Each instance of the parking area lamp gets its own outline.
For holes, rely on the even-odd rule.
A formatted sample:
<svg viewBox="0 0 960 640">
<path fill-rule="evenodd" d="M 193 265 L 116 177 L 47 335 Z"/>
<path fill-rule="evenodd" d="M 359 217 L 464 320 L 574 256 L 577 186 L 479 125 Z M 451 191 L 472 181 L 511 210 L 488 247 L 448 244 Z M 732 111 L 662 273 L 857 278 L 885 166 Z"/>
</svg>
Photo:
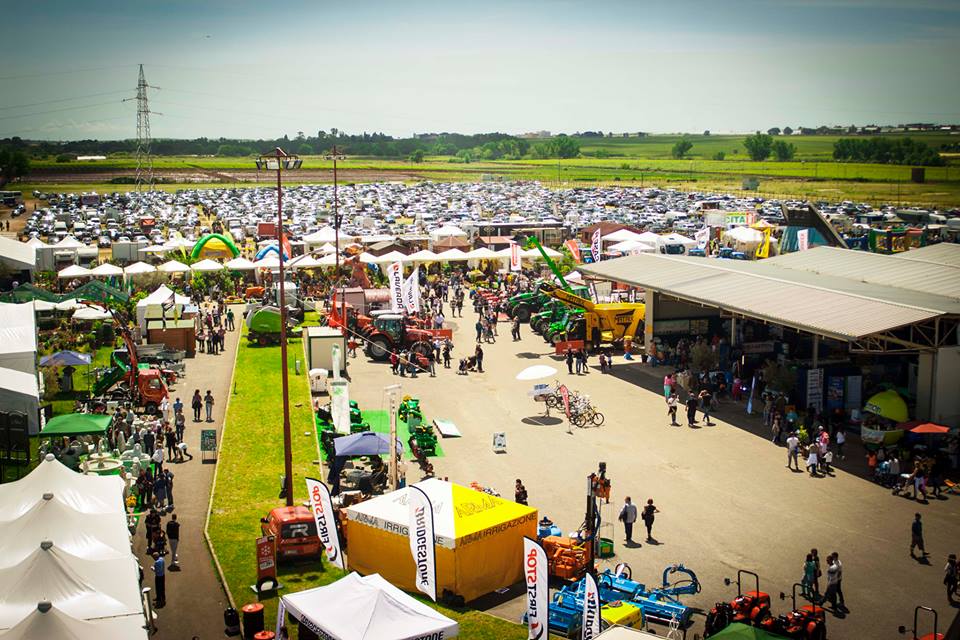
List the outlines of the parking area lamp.
<svg viewBox="0 0 960 640">
<path fill-rule="evenodd" d="M 281 376 L 283 412 L 284 474 L 283 493 L 288 507 L 293 506 L 292 460 L 290 416 L 288 384 L 288 365 L 286 332 L 287 312 L 285 301 L 284 255 L 283 247 L 282 172 L 299 169 L 302 165 L 302 161 L 297 155 L 287 155 L 279 146 L 273 152 L 261 155 L 256 161 L 256 165 L 259 170 L 276 171 L 277 181 L 277 236 L 279 260 L 279 291 L 281 366 Z"/>
</svg>

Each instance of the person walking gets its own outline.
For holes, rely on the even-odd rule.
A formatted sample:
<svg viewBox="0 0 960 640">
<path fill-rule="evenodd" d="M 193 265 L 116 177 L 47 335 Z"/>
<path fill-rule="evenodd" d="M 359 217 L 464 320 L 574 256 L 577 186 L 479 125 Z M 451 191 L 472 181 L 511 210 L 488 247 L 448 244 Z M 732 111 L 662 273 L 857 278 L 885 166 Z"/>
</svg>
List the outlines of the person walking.
<svg viewBox="0 0 960 640">
<path fill-rule="evenodd" d="M 816 583 L 816 565 L 811 554 L 808 553 L 803 564 L 803 576 L 801 581 L 802 591 L 802 597 L 807 599 L 813 601 L 816 596 L 815 581 Z"/>
<path fill-rule="evenodd" d="M 180 534 L 180 523 L 178 522 L 177 515 L 173 514 L 167 524 L 166 529 L 167 540 L 170 547 L 171 563 L 170 570 L 179 570 L 178 555 L 178 549 Z"/>
<path fill-rule="evenodd" d="M 483 373 L 483 359 L 484 353 L 482 348 L 480 344 L 476 344 L 475 355 L 477 367 L 478 372 Z"/>
<path fill-rule="evenodd" d="M 818 459 L 817 444 L 810 444 L 807 448 L 807 456 L 806 465 L 811 477 L 820 477 L 817 472 L 818 464 Z"/>
<path fill-rule="evenodd" d="M 652 528 L 655 518 L 655 514 L 659 512 L 654 503 L 653 499 L 648 499 L 647 503 L 644 507 L 641 516 L 646 528 L 648 541 L 652 540 Z"/>
<path fill-rule="evenodd" d="M 208 389 L 204 397 L 204 401 L 206 416 L 206 422 L 213 422 L 213 416 L 214 398 L 212 394 L 211 390 Z"/>
<path fill-rule="evenodd" d="M 192 398 L 191 402 L 191 406 L 193 410 L 194 415 L 193 420 L 195 422 L 201 422 L 201 410 L 203 406 L 203 399 L 199 389 L 196 389 Z"/>
<path fill-rule="evenodd" d="M 779 415 L 775 415 L 772 420 L 771 429 L 773 436 L 771 441 L 775 444 L 779 445 L 782 429 L 781 424 L 781 420 Z"/>
<path fill-rule="evenodd" d="M 182 442 L 184 434 L 185 428 L 185 417 L 182 412 L 178 412 L 175 416 L 175 425 L 174 423 L 176 443 Z"/>
<path fill-rule="evenodd" d="M 512 324 L 511 333 L 513 341 L 520 341 L 520 321 L 518 317 L 514 317 Z"/>
<path fill-rule="evenodd" d="M 631 502 L 631 497 L 627 496 L 619 514 L 618 519 L 624 524 L 625 539 L 627 543 L 632 543 L 632 533 L 634 524 L 637 519 L 637 507 Z"/>
<path fill-rule="evenodd" d="M 836 567 L 836 594 L 838 605 L 838 609 L 842 611 L 846 611 L 845 603 L 842 588 L 843 570 L 843 566 L 839 558 L 838 552 L 833 552 L 834 563 Z"/>
<path fill-rule="evenodd" d="M 813 580 L 814 594 L 820 594 L 819 583 L 819 579 L 822 574 L 820 557 L 819 559 L 818 549 L 814 548 L 809 551 L 814 563 L 815 569 Z"/>
<path fill-rule="evenodd" d="M 436 362 L 437 358 L 435 350 L 431 349 L 428 354 L 429 368 L 429 372 L 431 377 L 436 377 Z"/>
<path fill-rule="evenodd" d="M 155 606 L 158 608 L 163 608 L 166 602 L 165 583 L 165 561 L 162 555 L 155 551 L 152 555 L 154 562 L 152 567 L 155 575 Z"/>
<path fill-rule="evenodd" d="M 158 510 L 163 511 L 166 507 L 166 499 L 167 479 L 165 473 L 159 472 L 154 482 L 153 488 L 155 500 L 155 504 Z"/>
<path fill-rule="evenodd" d="M 686 409 L 688 426 L 691 427 L 697 423 L 696 418 L 696 412 L 698 404 L 697 396 L 692 393 L 690 393 L 686 402 Z"/>
<path fill-rule="evenodd" d="M 227 330 L 231 331 L 231 332 L 235 330 L 235 324 L 234 320 L 235 318 L 232 308 L 228 308 L 226 314 L 226 318 Z"/>
<path fill-rule="evenodd" d="M 574 358 L 572 349 L 568 347 L 565 356 L 566 363 L 568 370 L 568 374 L 573 374 L 573 366 Z"/>
<path fill-rule="evenodd" d="M 481 319 L 478 319 L 475 325 L 476 335 L 476 342 L 479 344 L 482 338 L 484 329 L 484 325 Z"/>
<path fill-rule="evenodd" d="M 184 406 L 180 398 L 181 397 L 177 397 L 172 405 L 174 413 L 174 417 L 177 414 L 182 413 Z"/>
<path fill-rule="evenodd" d="M 523 505 L 527 505 L 528 496 L 527 491 L 520 479 L 516 479 L 515 486 L 515 502 Z"/>
<path fill-rule="evenodd" d="M 672 391 L 666 401 L 668 412 L 671 422 L 671 426 L 680 426 L 676 419 L 678 407 L 678 397 L 675 391 Z"/>
<path fill-rule="evenodd" d="M 923 527 L 920 513 L 915 513 L 915 519 L 911 526 L 911 536 L 910 555 L 915 558 L 914 548 L 918 547 L 921 553 L 920 560 L 925 558 L 929 555 L 925 550 L 923 535 Z"/>
<path fill-rule="evenodd" d="M 946 588 L 946 594 L 949 602 L 953 603 L 958 584 L 958 571 L 960 567 L 958 567 L 957 556 L 951 553 L 948 557 L 947 562 L 944 568 L 944 577 L 943 582 Z"/>
<path fill-rule="evenodd" d="M 786 441 L 788 453 L 787 460 L 788 461 L 787 468 L 799 471 L 799 439 L 795 432 L 791 432 Z"/>
<path fill-rule="evenodd" d="M 166 493 L 168 504 L 168 511 L 172 511 L 174 507 L 173 484 L 174 474 L 169 469 L 165 469 L 161 472 L 166 481 Z"/>
<path fill-rule="evenodd" d="M 835 440 L 837 452 L 837 458 L 842 461 L 845 458 L 844 453 L 844 446 L 846 438 L 845 431 L 842 427 L 838 429 L 836 435 Z"/>
<path fill-rule="evenodd" d="M 711 405 L 713 397 L 709 390 L 705 388 L 700 391 L 699 398 L 701 411 L 703 414 L 706 426 L 714 426 L 714 423 L 710 422 Z"/>
<path fill-rule="evenodd" d="M 831 553 L 827 558 L 827 585 L 825 593 L 820 602 L 821 607 L 829 601 L 831 607 L 835 612 L 838 610 L 837 593 L 837 585 L 839 577 L 839 568 L 835 563 L 834 555 Z"/>
</svg>

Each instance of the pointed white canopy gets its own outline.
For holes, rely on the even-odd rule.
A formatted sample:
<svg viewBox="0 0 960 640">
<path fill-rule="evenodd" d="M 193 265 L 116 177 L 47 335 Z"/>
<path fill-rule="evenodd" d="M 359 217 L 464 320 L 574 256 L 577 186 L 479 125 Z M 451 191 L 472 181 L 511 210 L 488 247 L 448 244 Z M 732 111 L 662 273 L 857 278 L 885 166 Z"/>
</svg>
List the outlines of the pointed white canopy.
<svg viewBox="0 0 960 640">
<path fill-rule="evenodd" d="M 240 257 L 236 257 L 225 263 L 225 268 L 238 271 L 245 270 L 251 270 L 255 268 L 254 263 L 246 258 Z"/>
<path fill-rule="evenodd" d="M 80 242 L 71 236 L 66 236 L 52 246 L 59 248 L 81 248 L 85 246 Z"/>
<path fill-rule="evenodd" d="M 17 625 L 3 632 L 0 636 L 4 640 L 35 640 L 39 638 L 55 638 L 59 640 L 147 640 L 143 614 L 93 620 L 83 620 L 68 615 L 56 607 L 48 607 L 48 603 L 35 603 L 31 613 L 20 621 Z"/>
<path fill-rule="evenodd" d="M 14 520 L 45 499 L 43 494 L 50 494 L 53 500 L 63 504 L 78 512 L 88 514 L 123 513 L 122 495 L 123 483 L 119 476 L 82 475 L 74 472 L 48 454 L 30 474 L 14 483 L 0 484 L 0 521 Z"/>
<path fill-rule="evenodd" d="M 358 258 L 361 263 L 366 264 L 371 264 L 376 262 L 377 258 L 378 257 L 365 251 L 359 254 Z"/>
<path fill-rule="evenodd" d="M 410 262 L 410 257 L 394 250 L 377 257 L 375 261 L 376 264 L 387 264 L 395 262 Z"/>
<path fill-rule="evenodd" d="M 335 242 L 336 238 L 336 230 L 331 226 L 326 226 L 313 233 L 303 236 L 302 240 L 308 244 L 327 243 Z M 343 234 L 341 234 L 341 239 L 343 239 Z"/>
<path fill-rule="evenodd" d="M 51 246 L 41 240 L 36 236 L 32 236 L 25 244 L 28 246 L 41 248 Z"/>
<path fill-rule="evenodd" d="M 71 317 L 73 320 L 80 321 L 85 321 L 108 320 L 112 319 L 112 314 L 107 310 L 98 306 L 87 306 L 85 305 L 75 311 Z"/>
<path fill-rule="evenodd" d="M 304 269 L 315 268 L 323 265 L 320 259 L 317 259 L 314 255 L 307 255 L 298 257 L 289 262 L 286 266 L 291 269 Z"/>
<path fill-rule="evenodd" d="M 254 268 L 274 269 L 278 269 L 280 265 L 279 255 L 271 253 L 263 258 L 253 263 Z"/>
<path fill-rule="evenodd" d="M 419 262 L 434 261 L 438 260 L 438 254 L 428 250 L 424 249 L 404 257 L 406 262 Z"/>
<path fill-rule="evenodd" d="M 195 272 L 213 272 L 223 270 L 223 265 L 211 259 L 205 259 L 191 265 L 191 270 Z"/>
<path fill-rule="evenodd" d="M 153 253 L 160 254 L 165 253 L 171 250 L 171 249 L 163 245 L 154 244 L 140 249 L 137 251 L 142 254 L 149 253 Z"/>
<path fill-rule="evenodd" d="M 124 270 L 120 267 L 107 263 L 103 263 L 90 270 L 89 275 L 99 277 L 112 277 L 124 275 Z"/>
<path fill-rule="evenodd" d="M 126 276 L 139 275 L 147 273 L 151 273 L 156 271 L 156 267 L 147 263 L 141 262 L 137 262 L 131 265 L 130 265 L 123 270 Z"/>
<path fill-rule="evenodd" d="M 444 262 L 455 261 L 464 261 L 468 259 L 468 254 L 459 249 L 453 248 L 438 254 L 437 259 Z"/>
<path fill-rule="evenodd" d="M 327 243 L 322 246 L 318 249 L 323 253 L 331 253 L 336 252 L 336 248 L 333 244 Z"/>
<path fill-rule="evenodd" d="M 157 270 L 164 273 L 182 273 L 190 271 L 190 267 L 183 263 L 175 260 L 171 260 L 160 265 Z"/>
<path fill-rule="evenodd" d="M 620 229 L 601 237 L 606 242 L 620 242 L 628 240 L 638 240 L 642 234 L 625 229 Z"/>
<path fill-rule="evenodd" d="M 89 277 L 91 274 L 89 269 L 78 265 L 71 265 L 58 272 L 58 277 L 63 279 L 70 278 Z"/>
<path fill-rule="evenodd" d="M 430 236 L 434 241 L 440 238 L 453 237 L 466 237 L 468 234 L 458 227 L 451 224 L 446 224 L 430 232 Z"/>
<path fill-rule="evenodd" d="M 501 257 L 493 250 L 487 247 L 483 247 L 474 249 L 466 254 L 468 259 L 493 259 Z"/>
</svg>

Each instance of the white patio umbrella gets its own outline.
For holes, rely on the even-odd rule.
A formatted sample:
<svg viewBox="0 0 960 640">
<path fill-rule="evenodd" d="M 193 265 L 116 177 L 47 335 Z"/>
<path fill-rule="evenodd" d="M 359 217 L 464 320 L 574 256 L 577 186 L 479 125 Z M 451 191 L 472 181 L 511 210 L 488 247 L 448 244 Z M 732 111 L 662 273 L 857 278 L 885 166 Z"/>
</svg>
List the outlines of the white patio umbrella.
<svg viewBox="0 0 960 640">
<path fill-rule="evenodd" d="M 204 259 L 192 265 L 191 270 L 195 272 L 213 272 L 223 270 L 223 265 L 211 259 Z"/>
<path fill-rule="evenodd" d="M 124 275 L 129 276 L 140 275 L 148 273 L 152 273 L 156 271 L 156 267 L 152 265 L 142 262 L 137 262 L 124 269 Z"/>
<path fill-rule="evenodd" d="M 535 365 L 522 370 L 514 379 L 525 381 L 536 380 L 554 376 L 557 372 L 556 368 L 546 365 Z"/>
<path fill-rule="evenodd" d="M 252 270 L 256 268 L 253 262 L 243 257 L 239 257 L 231 259 L 224 266 L 228 269 L 239 271 L 244 270 Z"/>
<path fill-rule="evenodd" d="M 89 273 L 90 276 L 101 277 L 110 277 L 121 276 L 124 274 L 124 270 L 120 267 L 107 263 L 103 263 L 92 269 Z"/>
<path fill-rule="evenodd" d="M 91 274 L 90 270 L 84 267 L 77 265 L 71 265 L 58 272 L 58 278 L 66 279 L 70 278 L 89 277 Z"/>
<path fill-rule="evenodd" d="M 175 260 L 170 260 L 157 267 L 157 270 L 164 273 L 182 273 L 190 271 L 190 266 Z"/>
</svg>

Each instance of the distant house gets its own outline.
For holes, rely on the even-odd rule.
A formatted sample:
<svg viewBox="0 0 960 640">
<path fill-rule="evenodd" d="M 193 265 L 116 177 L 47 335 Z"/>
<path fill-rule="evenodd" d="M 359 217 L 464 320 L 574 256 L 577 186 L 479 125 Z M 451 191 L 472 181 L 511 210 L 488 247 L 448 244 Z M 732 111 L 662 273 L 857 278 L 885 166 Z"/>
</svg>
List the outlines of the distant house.
<svg viewBox="0 0 960 640">
<path fill-rule="evenodd" d="M 410 246 L 406 243 L 395 240 L 391 240 L 387 241 L 383 241 L 372 244 L 367 248 L 367 252 L 378 257 L 384 255 L 393 251 L 397 251 L 406 255 L 410 253 Z"/>
<path fill-rule="evenodd" d="M 599 228 L 601 231 L 601 237 L 623 229 L 637 233 L 642 233 L 642 230 L 634 226 L 608 221 L 604 221 L 587 226 L 580 230 L 579 235 L 580 240 L 588 244 L 591 241 L 593 233 Z"/>
<path fill-rule="evenodd" d="M 476 240 L 476 247 L 479 248 L 485 247 L 495 251 L 508 247 L 514 239 L 509 236 L 478 236 Z"/>
</svg>

